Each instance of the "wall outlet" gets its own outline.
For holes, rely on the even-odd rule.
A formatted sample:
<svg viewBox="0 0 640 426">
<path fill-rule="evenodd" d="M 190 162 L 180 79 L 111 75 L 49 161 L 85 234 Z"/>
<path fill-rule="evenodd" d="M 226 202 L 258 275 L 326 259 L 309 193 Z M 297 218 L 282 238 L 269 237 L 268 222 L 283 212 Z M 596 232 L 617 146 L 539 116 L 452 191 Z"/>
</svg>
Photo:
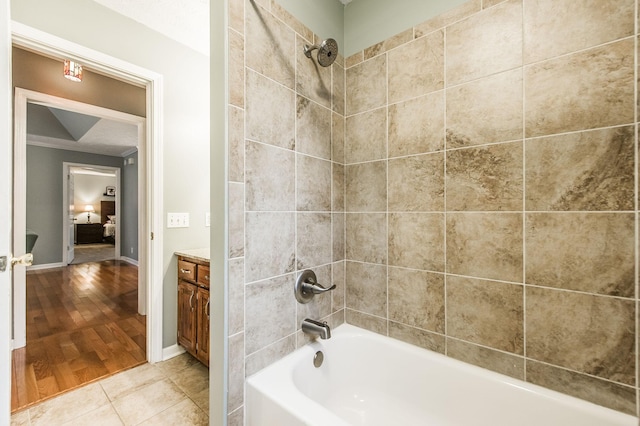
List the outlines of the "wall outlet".
<svg viewBox="0 0 640 426">
<path fill-rule="evenodd" d="M 205 226 L 208 227 L 210 226 L 210 212 L 206 212 L 205 215 Z"/>
<path fill-rule="evenodd" d="M 167 228 L 189 227 L 189 213 L 167 213 Z"/>
</svg>

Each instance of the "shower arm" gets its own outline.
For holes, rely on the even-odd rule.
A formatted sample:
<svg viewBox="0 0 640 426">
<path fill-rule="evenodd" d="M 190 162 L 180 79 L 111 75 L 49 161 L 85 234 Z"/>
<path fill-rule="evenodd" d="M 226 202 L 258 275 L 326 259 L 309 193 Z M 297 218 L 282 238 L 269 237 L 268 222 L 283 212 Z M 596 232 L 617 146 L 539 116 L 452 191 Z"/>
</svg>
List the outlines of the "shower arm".
<svg viewBox="0 0 640 426">
<path fill-rule="evenodd" d="M 315 50 L 319 49 L 320 46 L 318 45 L 311 45 L 305 44 L 304 47 L 304 53 L 306 57 L 311 58 L 312 58 L 312 51 Z"/>
</svg>

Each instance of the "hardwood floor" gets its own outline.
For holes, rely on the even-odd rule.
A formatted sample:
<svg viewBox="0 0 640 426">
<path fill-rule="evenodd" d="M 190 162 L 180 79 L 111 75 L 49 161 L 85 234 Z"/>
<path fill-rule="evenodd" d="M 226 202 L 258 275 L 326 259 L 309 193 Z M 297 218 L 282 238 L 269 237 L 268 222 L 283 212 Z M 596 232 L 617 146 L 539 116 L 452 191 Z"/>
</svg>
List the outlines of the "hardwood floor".
<svg viewBox="0 0 640 426">
<path fill-rule="evenodd" d="M 121 261 L 106 261 L 71 265 L 67 267 L 27 272 L 27 346 L 13 351 L 12 370 L 12 412 L 16 411 L 68 390 L 144 363 L 146 359 L 146 317 L 137 314 L 137 267 Z"/>
</svg>

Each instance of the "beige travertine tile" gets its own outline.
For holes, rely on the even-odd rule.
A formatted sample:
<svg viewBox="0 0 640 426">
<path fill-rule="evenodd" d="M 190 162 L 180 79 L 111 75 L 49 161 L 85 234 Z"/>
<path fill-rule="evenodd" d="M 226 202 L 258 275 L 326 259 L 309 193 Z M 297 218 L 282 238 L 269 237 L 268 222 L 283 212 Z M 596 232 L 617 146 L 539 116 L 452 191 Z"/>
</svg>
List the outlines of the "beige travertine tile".
<svg viewBox="0 0 640 426">
<path fill-rule="evenodd" d="M 146 426 L 151 426 L 160 425 L 169 426 L 181 424 L 183 425 L 204 426 L 209 424 L 209 416 L 201 410 L 194 402 L 189 399 L 186 399 L 181 402 L 171 407 L 143 422 L 139 425 Z"/>
<path fill-rule="evenodd" d="M 346 247 L 346 258 L 350 260 L 354 260 L 373 263 L 386 263 L 387 259 L 387 217 L 386 213 L 348 213 L 345 218 L 346 222 L 346 235 L 345 239 Z"/>
<path fill-rule="evenodd" d="M 387 108 L 380 108 L 375 110 L 348 117 L 345 124 L 346 128 L 345 145 L 345 163 L 347 164 L 365 161 L 376 160 L 386 158 L 387 154 Z"/>
<path fill-rule="evenodd" d="M 520 380 L 524 380 L 524 366 L 525 362 L 523 357 L 513 355 L 500 351 L 491 349 L 455 339 L 447 338 L 447 355 L 458 360 L 510 376 Z"/>
<path fill-rule="evenodd" d="M 389 211 L 421 212 L 430 211 L 444 211 L 444 153 L 436 153 L 389 160 L 388 165 L 388 205 Z"/>
<path fill-rule="evenodd" d="M 245 209 L 244 200 L 244 189 L 245 185 L 241 183 L 229 183 L 228 188 L 228 209 L 229 243 L 229 258 L 234 258 L 244 256 L 244 213 Z"/>
<path fill-rule="evenodd" d="M 296 105 L 294 92 L 252 71 L 247 70 L 247 86 L 245 120 L 246 138 L 292 150 L 295 148 L 295 127 Z"/>
<path fill-rule="evenodd" d="M 346 90 L 345 81 L 345 70 L 343 66 L 339 64 L 337 59 L 331 67 L 332 71 L 332 88 L 331 92 L 332 102 L 332 110 L 339 114 L 344 115 L 345 111 Z"/>
<path fill-rule="evenodd" d="M 630 123 L 634 120 L 634 40 L 627 39 L 621 41 L 539 63 L 525 67 L 525 125 L 527 137 L 539 136 Z"/>
<path fill-rule="evenodd" d="M 238 258 L 236 259 L 229 259 L 228 264 L 229 275 L 228 296 L 228 328 L 230 336 L 240 332 L 244 329 L 244 258 Z"/>
<path fill-rule="evenodd" d="M 293 295 L 295 277 L 293 273 L 282 276 L 246 285 L 245 316 L 245 352 L 249 354 L 258 351 L 295 332 L 296 328 L 295 322 L 296 316 L 296 301 Z M 270 324 L 266 328 L 265 324 Z"/>
<path fill-rule="evenodd" d="M 320 66 L 315 58 L 315 51 L 311 58 L 306 57 L 304 53 L 304 46 L 310 44 L 309 41 L 305 40 L 298 36 L 296 46 L 296 59 L 297 63 L 296 74 L 296 89 L 297 93 L 327 108 L 331 108 L 332 96 L 332 71 L 330 67 L 324 67 Z"/>
<path fill-rule="evenodd" d="M 345 293 L 346 261 L 340 261 L 333 264 L 332 272 L 333 276 L 332 281 L 336 286 L 335 290 L 331 291 L 332 303 L 332 312 L 334 313 L 343 310 L 345 306 Z"/>
<path fill-rule="evenodd" d="M 165 379 L 142 388 L 126 396 L 113 401 L 113 405 L 119 416 L 124 419 L 126 425 L 136 425 L 147 420 L 182 401 L 187 400 L 187 398 L 171 380 Z"/>
<path fill-rule="evenodd" d="M 351 165 L 346 166 L 345 182 L 346 188 L 345 194 L 346 208 L 346 212 L 365 212 L 386 211 L 387 207 L 387 178 L 386 180 L 387 168 L 386 161 L 377 161 L 373 162 Z"/>
<path fill-rule="evenodd" d="M 496 5 L 502 2 L 507 1 L 505 0 L 482 0 L 482 8 L 485 9 Z"/>
<path fill-rule="evenodd" d="M 244 0 L 229 0 L 229 4 L 228 8 L 229 12 L 228 14 L 229 22 L 229 26 L 240 33 L 244 33 Z"/>
<path fill-rule="evenodd" d="M 180 374 L 169 377 L 184 393 L 186 395 L 191 398 L 203 391 L 209 389 L 209 372 L 208 367 L 201 363 L 197 363 L 180 372 Z"/>
<path fill-rule="evenodd" d="M 388 321 L 384 318 L 357 311 L 352 309 L 346 309 L 345 316 L 346 323 L 383 335 L 387 335 L 388 331 Z"/>
<path fill-rule="evenodd" d="M 128 395 L 148 385 L 162 380 L 167 377 L 163 371 L 158 367 L 148 364 L 143 365 L 112 376 L 100 381 L 100 385 L 111 401 Z"/>
<path fill-rule="evenodd" d="M 56 423 L 63 423 L 79 417 L 109 404 L 109 400 L 99 383 L 94 383 L 80 388 L 44 402 L 29 409 L 31 425 L 50 425 Z"/>
<path fill-rule="evenodd" d="M 306 304 L 297 304 L 296 315 L 296 324 L 297 330 L 301 332 L 301 323 L 305 318 L 309 318 L 317 320 L 325 320 L 331 315 L 332 311 L 331 305 L 332 299 L 329 293 L 325 293 L 314 296 L 313 300 Z M 333 285 L 332 278 L 332 264 L 327 264 L 322 266 L 315 266 L 311 269 L 316 273 L 317 280 L 323 287 L 328 288 Z"/>
<path fill-rule="evenodd" d="M 229 413 L 227 417 L 227 426 L 244 426 L 244 410 L 243 408 L 239 408 L 234 411 Z"/>
<path fill-rule="evenodd" d="M 526 351 L 528 358 L 567 368 L 624 384 L 635 385 L 635 301 L 623 299 L 533 287 L 526 287 L 526 328 L 527 332 Z"/>
<path fill-rule="evenodd" d="M 247 377 L 255 373 L 269 365 L 277 361 L 292 352 L 296 349 L 296 341 L 295 334 L 291 334 L 285 338 L 280 340 L 258 351 L 251 354 L 245 349 L 245 353 L 249 354 L 245 357 L 245 374 Z"/>
<path fill-rule="evenodd" d="M 364 49 L 364 59 L 366 60 L 376 56 L 392 49 L 413 40 L 414 37 L 413 32 L 413 27 L 374 45 Z"/>
<path fill-rule="evenodd" d="M 527 140 L 525 145 L 526 167 L 526 210 L 634 210 L 634 127 L 620 127 Z"/>
<path fill-rule="evenodd" d="M 291 89 L 294 89 L 296 58 L 296 36 L 294 31 L 278 19 L 251 0 L 245 0 L 246 30 L 245 56 L 246 66 L 259 73 Z"/>
<path fill-rule="evenodd" d="M 364 58 L 364 52 L 360 51 L 346 58 L 345 59 L 345 68 L 349 68 L 363 62 Z"/>
<path fill-rule="evenodd" d="M 523 286 L 521 285 L 453 276 L 448 276 L 446 287 L 446 307 L 447 335 L 501 350 L 521 355 L 524 349 Z"/>
<path fill-rule="evenodd" d="M 157 368 L 158 368 L 168 377 L 172 377 L 179 374 L 187 368 L 199 362 L 196 358 L 185 352 L 166 361 L 156 364 Z"/>
<path fill-rule="evenodd" d="M 524 15 L 524 54 L 525 64 L 546 59 L 598 45 L 607 42 L 633 35 L 635 22 L 634 18 L 635 6 L 634 0 L 600 0 L 596 2 L 587 0 L 538 0 L 534 2 L 525 2 Z"/>
<path fill-rule="evenodd" d="M 387 305 L 387 274 L 385 265 L 369 264 L 351 261 L 347 261 L 346 266 L 346 304 L 347 308 L 372 315 L 382 317 L 386 317 Z M 352 323 L 349 319 L 349 311 L 347 314 L 347 322 Z"/>
<path fill-rule="evenodd" d="M 415 40 L 389 52 L 388 57 L 388 90 L 389 104 L 405 100 L 443 89 L 444 85 L 444 31 L 438 31 Z"/>
<path fill-rule="evenodd" d="M 447 217 L 447 272 L 456 274 L 508 281 L 522 282 L 523 259 L 522 226 L 522 214 L 514 213 L 449 213 Z"/>
<path fill-rule="evenodd" d="M 237 333 L 239 334 L 229 336 L 228 343 L 229 352 L 228 361 L 229 365 L 228 369 L 229 373 L 228 382 L 229 389 L 228 394 L 228 413 L 242 406 L 244 399 L 244 382 L 245 378 L 244 369 L 244 333 Z"/>
<path fill-rule="evenodd" d="M 295 152 L 264 144 L 250 141 L 245 142 L 245 172 L 246 210 L 253 211 L 290 211 L 295 209 Z M 269 164 L 276 165 L 278 167 L 264 167 Z"/>
<path fill-rule="evenodd" d="M 341 164 L 336 163 L 332 163 L 331 168 L 332 166 L 332 199 L 331 208 L 333 212 L 344 212 L 345 208 L 345 166 Z"/>
<path fill-rule="evenodd" d="M 245 282 L 252 282 L 295 271 L 295 213 L 265 212 L 247 212 L 245 218 L 246 231 L 245 242 Z"/>
<path fill-rule="evenodd" d="M 270 5 L 272 14 L 281 20 L 291 28 L 307 40 L 313 40 L 313 32 L 284 8 L 279 3 L 277 0 L 271 0 Z"/>
<path fill-rule="evenodd" d="M 444 121 L 445 117 L 444 98 L 444 91 L 438 91 L 401 103 L 390 105 L 388 109 L 389 116 L 388 145 L 389 157 L 426 153 L 444 149 Z"/>
<path fill-rule="evenodd" d="M 329 160 L 331 157 L 331 129 L 332 125 L 331 120 L 331 111 L 308 99 L 297 95 L 296 145 L 296 151 Z"/>
<path fill-rule="evenodd" d="M 108 404 L 94 410 L 71 420 L 63 423 L 56 421 L 50 424 L 56 424 L 66 426 L 79 425 L 112 426 L 120 426 L 125 424 L 120 418 L 118 414 L 112 405 Z"/>
<path fill-rule="evenodd" d="M 447 148 L 460 147 L 521 139 L 523 135 L 523 116 L 522 68 L 493 75 L 462 85 L 447 89 L 447 110 L 446 114 L 447 130 Z"/>
<path fill-rule="evenodd" d="M 445 352 L 445 337 L 435 333 L 412 327 L 392 321 L 388 321 L 388 332 L 390 337 L 436 352 L 444 354 Z"/>
<path fill-rule="evenodd" d="M 245 149 L 244 144 L 245 140 L 244 135 L 244 110 L 230 106 L 228 109 L 229 114 L 228 118 L 229 160 L 229 172 L 228 180 L 232 182 L 244 182 L 244 153 Z"/>
<path fill-rule="evenodd" d="M 358 64 L 346 70 L 346 114 L 351 115 L 377 108 L 386 104 L 387 100 L 387 64 L 386 55 L 382 55 Z"/>
<path fill-rule="evenodd" d="M 458 6 L 445 12 L 414 27 L 415 38 L 421 37 L 424 35 L 445 27 L 465 18 L 481 10 L 482 0 L 470 0 Z"/>
<path fill-rule="evenodd" d="M 332 232 L 331 213 L 303 213 L 297 212 L 297 230 L 296 234 L 297 242 L 297 269 L 301 270 L 311 268 L 332 262 L 332 244 L 331 240 Z"/>
<path fill-rule="evenodd" d="M 444 248 L 444 215 L 440 213 L 389 213 L 388 247 L 389 265 L 441 272 L 445 270 Z"/>
<path fill-rule="evenodd" d="M 388 271 L 388 287 L 389 319 L 398 323 L 440 333 L 445 333 L 444 275 L 422 271 L 390 267 Z"/>
<path fill-rule="evenodd" d="M 240 108 L 244 107 L 245 87 L 244 50 L 244 38 L 239 34 L 230 30 L 229 33 L 229 64 L 228 68 L 229 72 L 229 103 Z"/>
<path fill-rule="evenodd" d="M 14 413 L 11 414 L 10 426 L 30 426 L 31 424 L 30 422 L 29 409 L 27 409 Z"/>
<path fill-rule="evenodd" d="M 333 236 L 332 247 L 332 261 L 341 261 L 345 259 L 346 252 L 345 231 L 345 223 L 346 219 L 344 213 L 333 213 L 332 216 L 332 232 Z"/>
<path fill-rule="evenodd" d="M 509 0 L 495 7 L 483 11 L 456 23 L 447 28 L 446 41 L 446 77 L 447 87 L 517 67 L 522 65 L 522 0 Z"/>
<path fill-rule="evenodd" d="M 527 360 L 527 381 L 607 407 L 636 416 L 635 388 L 614 383 L 549 365 Z"/>
<path fill-rule="evenodd" d="M 296 166 L 296 202 L 298 211 L 331 211 L 332 199 L 332 166 L 331 162 L 313 157 L 298 154 Z"/>
<path fill-rule="evenodd" d="M 336 312 L 335 312 L 328 317 L 327 321 L 330 326 L 332 329 L 337 327 L 345 323 L 345 313 L 346 309 L 342 309 Z"/>
<path fill-rule="evenodd" d="M 526 215 L 526 282 L 530 284 L 625 297 L 633 297 L 635 290 L 634 213 L 531 213 Z"/>
<path fill-rule="evenodd" d="M 447 152 L 446 169 L 446 191 L 447 195 L 446 204 L 447 210 L 486 211 L 510 211 L 521 210 L 523 205 L 523 153 L 522 142 L 509 143 L 462 149 Z"/>
<path fill-rule="evenodd" d="M 334 113 L 332 116 L 332 138 L 331 142 L 332 150 L 332 160 L 341 164 L 345 164 L 345 118 L 341 115 Z"/>
</svg>

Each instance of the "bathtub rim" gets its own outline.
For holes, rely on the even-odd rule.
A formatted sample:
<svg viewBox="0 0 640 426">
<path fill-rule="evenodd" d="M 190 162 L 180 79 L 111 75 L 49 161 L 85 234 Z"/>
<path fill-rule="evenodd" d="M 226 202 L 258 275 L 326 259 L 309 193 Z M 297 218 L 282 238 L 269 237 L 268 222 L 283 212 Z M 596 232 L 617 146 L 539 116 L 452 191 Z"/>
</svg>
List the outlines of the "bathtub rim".
<svg viewBox="0 0 640 426">
<path fill-rule="evenodd" d="M 331 340 L 325 341 L 318 339 L 306 344 L 246 378 L 245 383 L 245 419 L 248 414 L 248 395 L 250 388 L 261 393 L 267 398 L 303 424 L 308 425 L 322 425 L 349 426 L 349 424 L 319 403 L 305 395 L 295 384 L 291 368 L 283 367 L 308 357 L 309 361 L 318 350 L 326 350 L 326 346 L 332 344 Z M 332 330 L 332 340 L 359 336 L 399 347 L 410 352 L 418 353 L 444 365 L 484 379 L 498 381 L 553 401 L 605 419 L 609 419 L 616 424 L 635 426 L 640 422 L 638 417 L 585 400 L 509 376 L 447 356 L 443 354 L 388 336 L 373 332 L 344 322 Z M 307 423 L 310 413 L 314 419 L 313 423 Z"/>
</svg>

